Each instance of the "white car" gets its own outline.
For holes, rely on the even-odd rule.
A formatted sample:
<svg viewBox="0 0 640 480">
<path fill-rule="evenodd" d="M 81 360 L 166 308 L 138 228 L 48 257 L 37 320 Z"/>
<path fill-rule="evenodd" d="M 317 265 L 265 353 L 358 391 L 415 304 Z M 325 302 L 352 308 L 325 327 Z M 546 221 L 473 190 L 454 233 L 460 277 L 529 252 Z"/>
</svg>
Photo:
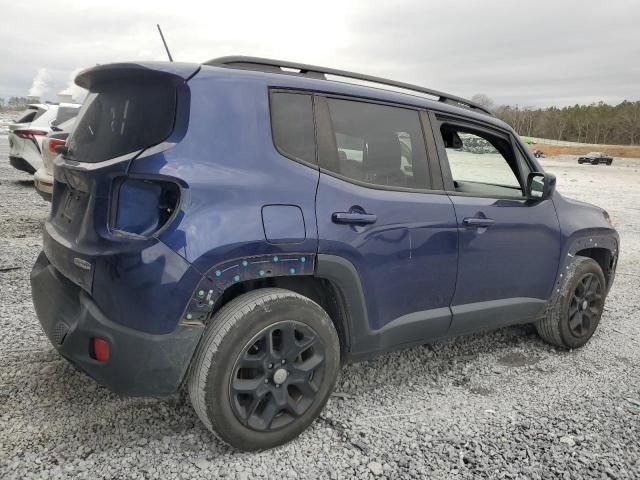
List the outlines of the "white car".
<svg viewBox="0 0 640 480">
<path fill-rule="evenodd" d="M 9 157 L 10 163 L 14 168 L 32 174 L 42 167 L 41 146 L 42 139 L 51 132 L 58 125 L 71 118 L 76 116 L 81 105 L 69 103 L 62 103 L 58 105 L 50 104 L 31 104 L 17 121 L 9 126 L 9 138 L 10 150 Z"/>
<path fill-rule="evenodd" d="M 53 162 L 58 154 L 55 150 L 57 146 L 65 145 L 67 139 L 75 124 L 76 116 L 56 126 L 55 131 L 46 136 L 42 141 L 42 146 L 41 146 L 43 166 L 36 171 L 34 175 L 34 184 L 37 192 L 47 201 L 51 201 L 53 189 Z"/>
</svg>

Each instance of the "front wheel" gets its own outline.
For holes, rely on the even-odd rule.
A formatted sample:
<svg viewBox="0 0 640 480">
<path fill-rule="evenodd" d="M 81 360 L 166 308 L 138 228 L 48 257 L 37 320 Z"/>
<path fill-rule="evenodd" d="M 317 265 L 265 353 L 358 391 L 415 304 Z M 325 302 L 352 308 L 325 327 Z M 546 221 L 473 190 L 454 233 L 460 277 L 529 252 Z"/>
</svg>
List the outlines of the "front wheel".
<svg viewBox="0 0 640 480">
<path fill-rule="evenodd" d="M 325 311 L 315 302 L 294 292 L 275 288 L 266 288 L 241 295 L 224 306 L 212 319 L 198 348 L 188 383 L 191 401 L 200 419 L 221 440 L 241 450 L 263 450 L 283 444 L 293 439 L 309 426 L 321 411 L 333 390 L 340 364 L 339 340 L 334 325 Z"/>
<path fill-rule="evenodd" d="M 580 347 L 587 343 L 594 333 L 600 321 L 604 308 L 606 293 L 606 281 L 602 270 L 597 262 L 587 257 L 576 256 L 565 272 L 559 294 L 543 319 L 536 324 L 536 328 L 541 338 L 554 345 L 570 349 Z"/>
</svg>

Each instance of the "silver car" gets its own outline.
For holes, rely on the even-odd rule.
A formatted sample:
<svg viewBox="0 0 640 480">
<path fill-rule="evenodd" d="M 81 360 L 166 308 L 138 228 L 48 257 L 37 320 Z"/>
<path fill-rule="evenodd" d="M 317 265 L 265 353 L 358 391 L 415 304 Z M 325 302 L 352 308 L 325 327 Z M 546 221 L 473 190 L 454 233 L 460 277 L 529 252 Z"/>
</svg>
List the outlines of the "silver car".
<svg viewBox="0 0 640 480">
<path fill-rule="evenodd" d="M 37 170 L 34 175 L 34 184 L 37 192 L 47 201 L 51 201 L 53 186 L 53 161 L 58 154 L 55 150 L 57 146 L 65 145 L 67 139 L 75 124 L 76 116 L 56 126 L 53 126 L 54 131 L 45 137 L 42 141 L 41 151 L 42 153 L 42 167 Z"/>
</svg>

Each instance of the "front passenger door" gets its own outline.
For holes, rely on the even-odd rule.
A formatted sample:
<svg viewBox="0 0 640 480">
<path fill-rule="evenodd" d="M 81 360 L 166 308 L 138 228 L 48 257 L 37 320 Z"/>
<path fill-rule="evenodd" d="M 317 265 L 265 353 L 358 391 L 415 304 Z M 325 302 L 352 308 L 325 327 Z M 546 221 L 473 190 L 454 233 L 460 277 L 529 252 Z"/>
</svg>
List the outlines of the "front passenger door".
<svg viewBox="0 0 640 480">
<path fill-rule="evenodd" d="M 543 310 L 554 286 L 560 252 L 560 233 L 558 219 L 551 199 L 534 202 L 525 197 L 526 177 L 532 168 L 508 131 L 451 118 L 432 116 L 446 190 L 454 206 L 459 236 L 459 260 L 455 293 L 451 305 L 453 317 L 450 334 L 461 334 L 535 319 Z"/>
</svg>

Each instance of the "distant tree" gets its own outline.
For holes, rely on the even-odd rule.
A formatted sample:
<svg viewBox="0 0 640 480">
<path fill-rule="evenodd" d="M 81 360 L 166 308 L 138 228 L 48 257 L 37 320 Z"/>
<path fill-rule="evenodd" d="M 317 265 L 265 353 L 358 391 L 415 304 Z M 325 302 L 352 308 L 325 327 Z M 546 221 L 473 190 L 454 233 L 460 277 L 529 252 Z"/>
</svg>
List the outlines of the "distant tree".
<svg viewBox="0 0 640 480">
<path fill-rule="evenodd" d="M 495 102 L 489 97 L 485 94 L 476 94 L 470 99 L 474 102 L 486 108 L 492 112 L 495 106 Z"/>
<path fill-rule="evenodd" d="M 27 98 L 25 97 L 10 97 L 9 101 L 8 102 L 8 106 L 12 109 L 20 109 L 26 107 L 26 106 L 29 102 Z"/>
<path fill-rule="evenodd" d="M 640 102 L 624 102 L 619 106 L 621 110 L 618 120 L 621 130 L 628 140 L 629 144 L 634 145 L 640 138 Z"/>
<path fill-rule="evenodd" d="M 542 109 L 524 108 L 505 105 L 494 107 L 494 113 L 501 119 L 512 126 L 519 134 L 537 137 L 586 143 L 605 144 L 640 144 L 640 101 L 625 101 L 617 105 L 613 106 L 600 102 L 587 105 L 575 105 L 561 108 L 553 107 Z"/>
</svg>

